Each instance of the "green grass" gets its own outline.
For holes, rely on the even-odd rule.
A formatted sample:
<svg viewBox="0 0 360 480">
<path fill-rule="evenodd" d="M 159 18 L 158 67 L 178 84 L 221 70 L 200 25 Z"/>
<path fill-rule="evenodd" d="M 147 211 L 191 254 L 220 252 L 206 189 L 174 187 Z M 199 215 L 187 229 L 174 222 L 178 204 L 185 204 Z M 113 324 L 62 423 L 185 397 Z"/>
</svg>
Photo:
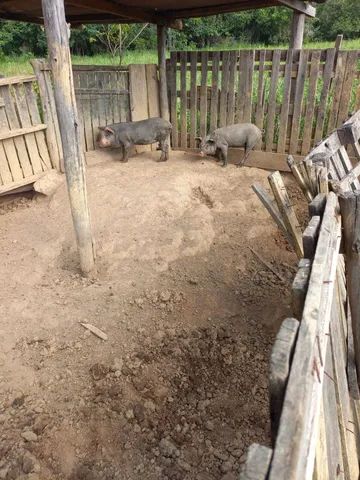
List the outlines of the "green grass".
<svg viewBox="0 0 360 480">
<path fill-rule="evenodd" d="M 32 74 L 32 68 L 29 61 L 32 57 L 28 55 L 13 57 L 4 57 L 0 56 L 0 74 L 8 76 L 27 74 Z M 157 54 L 155 50 L 148 50 L 146 51 L 131 51 L 126 54 L 123 63 L 126 65 L 133 63 L 140 63 L 144 64 L 157 62 Z M 113 58 L 107 54 L 92 56 L 73 56 L 73 64 L 108 65 L 118 65 L 118 58 Z M 276 47 L 260 44 L 252 44 L 238 43 L 234 44 L 226 43 L 211 48 L 210 50 L 229 50 L 241 48 L 274 48 Z M 334 42 L 312 42 L 310 43 L 305 43 L 305 48 L 317 48 L 322 49 L 334 47 Z M 360 38 L 355 40 L 348 40 L 343 42 L 342 49 L 360 49 Z M 287 45 L 277 45 L 276 48 L 287 48 Z"/>
</svg>

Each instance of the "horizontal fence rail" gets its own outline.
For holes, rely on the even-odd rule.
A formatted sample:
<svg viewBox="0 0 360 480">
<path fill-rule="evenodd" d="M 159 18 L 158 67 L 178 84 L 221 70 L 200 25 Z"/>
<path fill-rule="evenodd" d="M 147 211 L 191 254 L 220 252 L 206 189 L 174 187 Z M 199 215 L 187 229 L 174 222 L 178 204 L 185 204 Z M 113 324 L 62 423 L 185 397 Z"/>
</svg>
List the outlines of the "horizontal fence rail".
<svg viewBox="0 0 360 480">
<path fill-rule="evenodd" d="M 359 61 L 360 51 L 338 51 L 334 49 L 322 50 L 249 50 L 212 52 L 172 52 L 167 68 L 171 120 L 173 124 L 172 142 L 174 148 L 196 148 L 196 136 L 203 136 L 219 127 L 236 122 L 252 122 L 265 131 L 263 142 L 257 148 L 267 152 L 286 153 L 305 156 L 313 146 L 348 118 L 350 112 L 360 107 L 360 91 L 358 87 L 360 75 Z"/>
</svg>

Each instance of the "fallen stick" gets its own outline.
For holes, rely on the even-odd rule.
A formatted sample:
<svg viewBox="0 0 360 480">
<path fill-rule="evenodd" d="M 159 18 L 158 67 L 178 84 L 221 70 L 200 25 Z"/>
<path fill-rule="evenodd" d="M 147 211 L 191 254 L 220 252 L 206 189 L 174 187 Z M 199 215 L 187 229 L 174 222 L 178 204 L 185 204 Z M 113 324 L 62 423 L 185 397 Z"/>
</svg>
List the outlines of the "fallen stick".
<svg viewBox="0 0 360 480">
<path fill-rule="evenodd" d="M 266 261 L 251 247 L 248 247 L 251 251 L 258 259 L 261 263 L 265 266 L 277 277 L 283 282 L 286 283 L 285 279 Z"/>
<path fill-rule="evenodd" d="M 80 322 L 80 323 L 83 327 L 87 329 L 91 332 L 96 336 L 103 340 L 108 340 L 108 336 L 103 332 L 99 329 L 91 324 L 85 323 Z"/>
</svg>

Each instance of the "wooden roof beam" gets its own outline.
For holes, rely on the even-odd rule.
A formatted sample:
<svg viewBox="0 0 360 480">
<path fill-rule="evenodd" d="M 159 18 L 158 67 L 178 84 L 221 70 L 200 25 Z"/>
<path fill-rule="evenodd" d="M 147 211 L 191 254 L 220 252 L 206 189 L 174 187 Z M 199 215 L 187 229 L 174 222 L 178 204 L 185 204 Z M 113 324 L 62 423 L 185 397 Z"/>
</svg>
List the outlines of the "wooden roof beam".
<svg viewBox="0 0 360 480">
<path fill-rule="evenodd" d="M 224 4 L 214 5 L 207 7 L 201 7 L 181 9 L 171 10 L 167 10 L 162 12 L 166 18 L 189 18 L 194 17 L 209 16 L 217 14 L 226 13 L 230 13 L 243 10 L 252 9 L 257 9 L 280 5 L 277 0 L 245 0 L 232 3 L 228 3 Z"/>
<path fill-rule="evenodd" d="M 316 13 L 316 8 L 309 4 L 301 0 L 278 0 L 278 4 L 286 6 L 294 10 L 299 13 L 303 13 L 309 17 L 315 17 Z"/>
<path fill-rule="evenodd" d="M 155 12 L 154 13 L 143 9 L 126 5 L 116 4 L 106 0 L 69 0 L 67 3 L 73 6 L 85 8 L 100 12 L 100 13 L 109 14 L 120 17 L 138 21 L 145 23 L 151 23 L 161 25 L 165 25 L 171 28 L 178 29 L 182 29 L 182 22 L 178 20 L 174 21 Z"/>
</svg>

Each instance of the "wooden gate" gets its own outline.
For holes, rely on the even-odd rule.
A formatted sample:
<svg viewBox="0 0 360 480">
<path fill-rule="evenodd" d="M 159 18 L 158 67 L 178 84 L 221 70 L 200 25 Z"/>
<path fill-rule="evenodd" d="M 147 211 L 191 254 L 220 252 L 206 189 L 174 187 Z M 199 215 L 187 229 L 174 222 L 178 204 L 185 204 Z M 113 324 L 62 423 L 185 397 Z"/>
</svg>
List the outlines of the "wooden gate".
<svg viewBox="0 0 360 480">
<path fill-rule="evenodd" d="M 335 128 L 348 118 L 350 112 L 360 107 L 359 66 L 360 51 L 338 51 L 334 49 L 322 50 L 249 50 L 213 52 L 172 52 L 168 67 L 168 78 L 171 120 L 173 127 L 172 143 L 174 148 L 196 148 L 195 137 L 205 135 L 218 127 L 237 122 L 252 122 L 265 131 L 263 142 L 257 149 L 267 153 L 267 158 L 286 160 L 286 153 L 305 156 L 314 145 Z"/>
<path fill-rule="evenodd" d="M 47 126 L 41 119 L 41 112 L 38 105 L 38 99 L 36 77 L 32 76 L 21 76 L 0 79 L 0 194 L 23 186 L 36 181 L 48 170 L 55 166 L 48 148 L 45 135 Z"/>
</svg>

